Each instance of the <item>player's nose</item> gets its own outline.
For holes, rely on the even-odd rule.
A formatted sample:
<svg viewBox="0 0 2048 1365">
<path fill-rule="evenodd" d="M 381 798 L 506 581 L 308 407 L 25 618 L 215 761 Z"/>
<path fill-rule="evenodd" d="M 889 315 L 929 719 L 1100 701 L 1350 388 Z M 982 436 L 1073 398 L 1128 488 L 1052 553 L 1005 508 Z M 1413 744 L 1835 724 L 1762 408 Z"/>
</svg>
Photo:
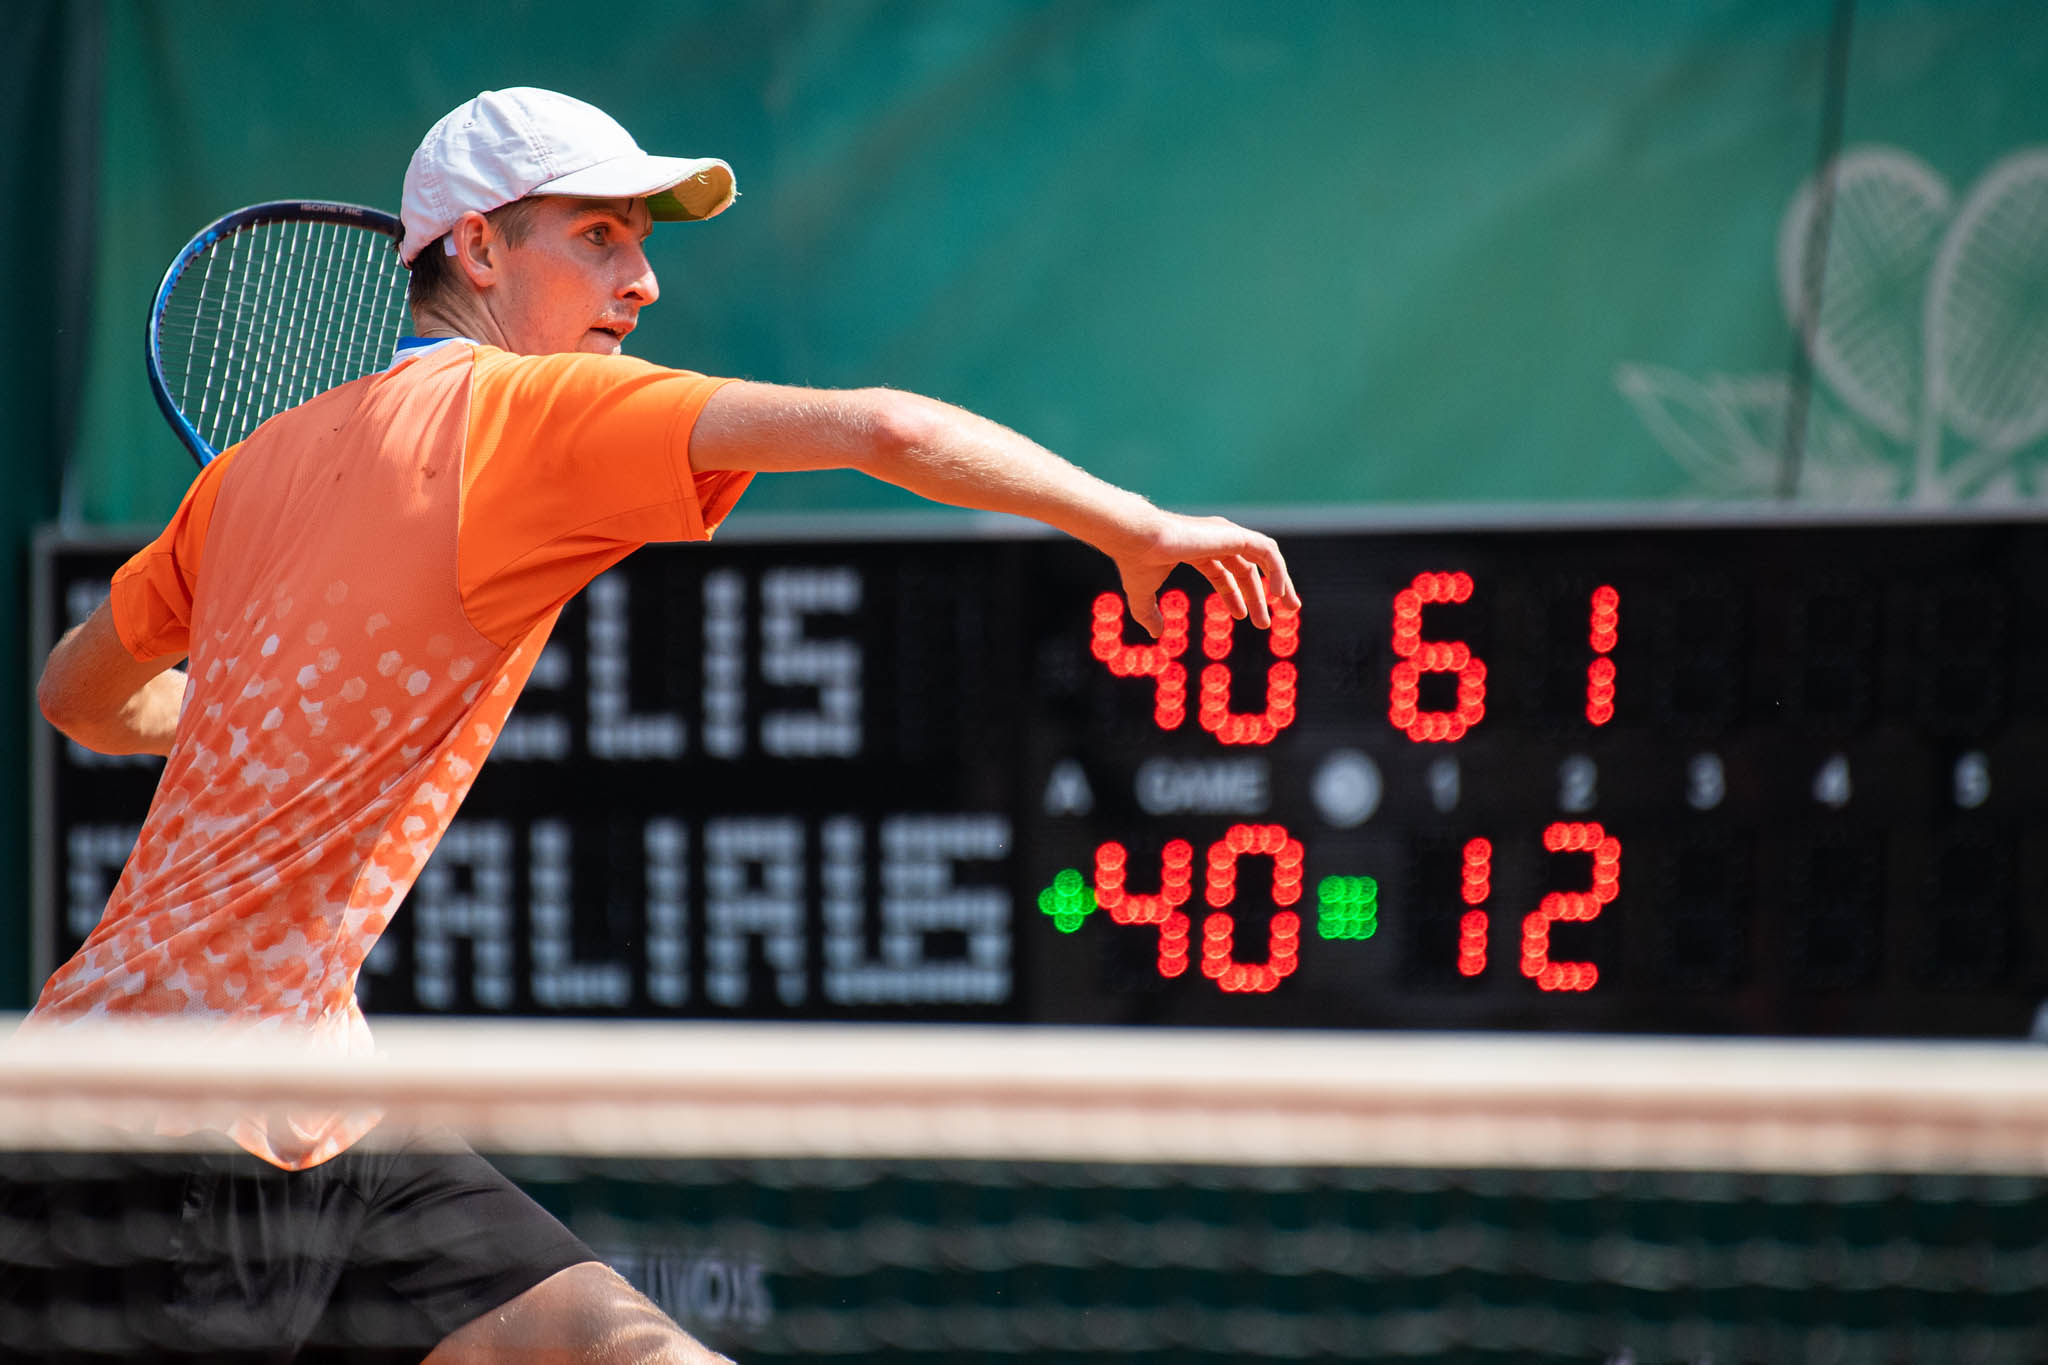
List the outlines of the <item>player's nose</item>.
<svg viewBox="0 0 2048 1365">
<path fill-rule="evenodd" d="M 629 277 L 619 292 L 622 298 L 636 299 L 641 307 L 654 302 L 660 297 L 657 277 L 643 250 L 635 246 Z"/>
</svg>

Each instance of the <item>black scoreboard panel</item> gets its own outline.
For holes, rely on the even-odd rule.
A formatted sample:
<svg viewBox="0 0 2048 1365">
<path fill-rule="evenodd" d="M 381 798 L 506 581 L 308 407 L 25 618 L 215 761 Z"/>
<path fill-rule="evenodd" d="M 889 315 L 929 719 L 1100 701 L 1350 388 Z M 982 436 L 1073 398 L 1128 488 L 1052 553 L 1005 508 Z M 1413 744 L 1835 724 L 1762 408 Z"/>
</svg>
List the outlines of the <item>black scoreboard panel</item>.
<svg viewBox="0 0 2048 1365">
<path fill-rule="evenodd" d="M 1306 605 L 1269 634 L 1229 620 L 1191 571 L 1174 578 L 1167 634 L 1151 642 L 1121 617 L 1107 560 L 1059 538 L 757 540 L 643 549 L 569 606 L 485 773 L 360 980 L 370 1011 L 1378 1028 L 1501 1028 L 1756 1035 L 2025 1036 L 2048 989 L 2048 524 L 1972 519 L 1359 528 L 1282 537 Z M 89 930 L 148 805 L 154 763 L 103 759 L 46 737 L 39 801 L 46 857 L 36 910 L 43 972 Z M 97 600 L 122 548 L 49 542 L 41 582 L 47 619 L 77 618 Z"/>
</svg>

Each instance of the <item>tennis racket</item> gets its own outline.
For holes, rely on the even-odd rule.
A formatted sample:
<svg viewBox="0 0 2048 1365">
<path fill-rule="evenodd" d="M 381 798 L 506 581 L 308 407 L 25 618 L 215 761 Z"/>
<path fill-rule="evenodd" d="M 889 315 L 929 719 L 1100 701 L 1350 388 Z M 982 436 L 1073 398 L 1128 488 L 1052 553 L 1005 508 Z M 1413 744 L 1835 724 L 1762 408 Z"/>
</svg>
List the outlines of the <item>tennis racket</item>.
<svg viewBox="0 0 2048 1365">
<path fill-rule="evenodd" d="M 202 466 L 268 418 L 327 389 L 387 366 L 406 319 L 407 270 L 397 256 L 402 229 L 398 218 L 374 209 L 330 202 L 280 201 L 240 208 L 202 230 L 172 261 L 152 302 L 146 333 L 146 364 L 154 396 L 169 423 Z"/>
</svg>

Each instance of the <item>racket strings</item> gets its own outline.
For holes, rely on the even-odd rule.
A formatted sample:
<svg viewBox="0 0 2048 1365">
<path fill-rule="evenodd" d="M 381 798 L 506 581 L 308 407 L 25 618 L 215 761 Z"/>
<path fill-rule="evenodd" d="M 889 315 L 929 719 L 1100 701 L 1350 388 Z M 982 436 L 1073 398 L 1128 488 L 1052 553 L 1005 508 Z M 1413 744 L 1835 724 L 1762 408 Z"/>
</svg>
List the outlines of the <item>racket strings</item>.
<svg viewBox="0 0 2048 1365">
<path fill-rule="evenodd" d="M 343 347 L 348 354 L 359 356 L 368 339 L 366 305 L 372 296 L 370 275 L 366 268 L 367 262 L 359 254 L 348 258 L 346 265 L 346 277 L 348 281 L 348 332 Z"/>
<path fill-rule="evenodd" d="M 277 235 L 261 275 L 256 282 L 257 318 L 266 319 L 280 316 L 282 311 L 278 297 L 280 282 L 290 267 L 290 244 L 296 224 Z M 274 394 L 282 401 L 291 396 L 279 384 L 277 372 L 277 356 L 285 346 L 262 348 L 249 356 L 252 384 L 236 395 L 243 408 L 237 412 L 237 421 L 245 420 L 247 404 L 255 394 Z"/>
<path fill-rule="evenodd" d="M 305 264 L 313 257 L 331 249 L 327 239 L 340 230 L 332 225 L 301 224 L 294 245 L 302 262 L 293 272 L 295 283 L 291 308 L 295 314 L 311 314 L 317 326 L 303 331 L 295 338 L 291 353 L 293 371 L 297 381 L 291 395 L 293 403 L 305 401 L 319 391 L 316 364 L 318 356 L 314 341 L 318 323 L 331 301 L 326 290 L 319 287 L 315 271 Z"/>
<path fill-rule="evenodd" d="M 158 326 L 157 342 L 166 388 L 201 437 L 217 451 L 243 439 L 262 421 L 337 385 L 386 367 L 406 317 L 406 274 L 386 234 L 325 222 L 268 221 L 228 233 L 192 261 L 174 285 Z"/>
</svg>

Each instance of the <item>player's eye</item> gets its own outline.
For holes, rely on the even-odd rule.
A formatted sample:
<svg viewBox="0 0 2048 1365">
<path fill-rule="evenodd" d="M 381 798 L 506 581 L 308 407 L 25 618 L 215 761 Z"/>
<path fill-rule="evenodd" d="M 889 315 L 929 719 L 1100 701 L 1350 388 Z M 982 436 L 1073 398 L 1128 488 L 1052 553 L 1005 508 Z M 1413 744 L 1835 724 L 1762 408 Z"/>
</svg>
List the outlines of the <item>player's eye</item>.
<svg viewBox="0 0 2048 1365">
<path fill-rule="evenodd" d="M 592 226 L 583 233 L 593 244 L 601 246 L 608 243 L 610 232 L 609 225 L 600 223 Z"/>
</svg>

